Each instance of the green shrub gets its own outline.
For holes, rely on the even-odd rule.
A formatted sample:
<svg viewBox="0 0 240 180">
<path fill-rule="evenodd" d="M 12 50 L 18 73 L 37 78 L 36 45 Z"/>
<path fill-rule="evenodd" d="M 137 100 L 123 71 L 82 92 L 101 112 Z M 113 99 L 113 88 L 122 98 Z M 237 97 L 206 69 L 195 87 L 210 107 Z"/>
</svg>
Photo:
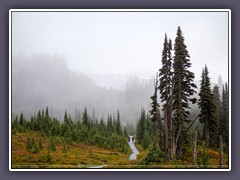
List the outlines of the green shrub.
<svg viewBox="0 0 240 180">
<path fill-rule="evenodd" d="M 146 156 L 140 163 L 142 165 L 149 165 L 160 164 L 164 162 L 165 160 L 165 154 L 158 148 L 151 148 L 149 152 Z"/>
<path fill-rule="evenodd" d="M 43 148 L 42 142 L 42 138 L 40 137 L 38 145 L 39 149 L 42 150 Z"/>
<path fill-rule="evenodd" d="M 64 153 L 68 152 L 67 151 L 67 147 L 65 143 L 62 151 Z"/>
<path fill-rule="evenodd" d="M 38 153 L 39 152 L 39 148 L 37 144 L 34 144 L 34 146 L 32 152 L 33 153 Z"/>
<path fill-rule="evenodd" d="M 46 156 L 46 161 L 51 164 L 52 163 L 52 159 L 53 159 L 50 153 L 50 151 L 48 151 L 48 154 Z"/>
<path fill-rule="evenodd" d="M 29 137 L 27 139 L 27 146 L 26 148 L 29 152 L 32 148 L 32 144 Z"/>
</svg>

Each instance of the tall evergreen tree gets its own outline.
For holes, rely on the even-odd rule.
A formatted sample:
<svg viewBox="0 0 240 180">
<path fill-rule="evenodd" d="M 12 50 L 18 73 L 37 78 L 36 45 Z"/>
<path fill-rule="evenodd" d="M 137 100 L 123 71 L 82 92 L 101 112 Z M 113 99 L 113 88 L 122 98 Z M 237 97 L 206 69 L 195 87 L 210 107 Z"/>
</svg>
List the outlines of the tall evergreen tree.
<svg viewBox="0 0 240 180">
<path fill-rule="evenodd" d="M 50 119 L 49 114 L 48 107 L 46 107 L 45 113 L 43 117 L 43 127 L 46 132 L 50 131 L 49 130 L 50 125 L 49 122 L 50 124 L 49 119 Z"/>
<path fill-rule="evenodd" d="M 46 107 L 45 114 L 45 118 L 48 119 L 49 119 L 49 112 L 48 107 Z"/>
<path fill-rule="evenodd" d="M 222 114 L 221 100 L 219 88 L 218 86 L 214 86 L 213 89 L 213 101 L 216 109 L 215 110 L 214 116 L 216 120 L 217 129 L 217 133 L 216 131 L 214 138 L 213 136 L 214 139 L 214 143 L 213 141 L 215 147 L 218 147 L 219 140 L 220 130 L 220 121 Z"/>
<path fill-rule="evenodd" d="M 37 124 L 36 122 L 35 130 L 42 130 L 42 120 L 41 111 L 39 110 L 37 114 Z"/>
<path fill-rule="evenodd" d="M 113 129 L 112 116 L 110 115 L 109 114 L 107 124 L 107 128 L 109 132 L 113 132 Z"/>
<path fill-rule="evenodd" d="M 174 48 L 175 52 L 174 51 L 173 70 L 173 98 L 174 123 L 176 128 L 174 136 L 175 141 L 176 145 L 176 150 L 177 158 L 181 158 L 182 156 L 182 144 L 184 140 L 183 134 L 190 122 L 189 117 L 189 113 L 188 109 L 190 108 L 189 103 L 190 100 L 193 104 L 196 100 L 197 99 L 191 97 L 196 91 L 193 89 L 197 87 L 196 86 L 193 82 L 194 78 L 194 73 L 189 70 L 191 66 L 189 53 L 188 52 L 187 47 L 184 42 L 184 38 L 180 27 L 178 27 L 177 32 L 177 36 L 175 40 Z"/>
<path fill-rule="evenodd" d="M 89 121 L 88 123 L 89 119 L 86 107 L 85 106 L 83 114 L 82 123 L 87 126 L 88 126 L 88 125 Z"/>
<path fill-rule="evenodd" d="M 19 121 L 19 125 L 23 125 L 24 123 L 24 118 L 23 113 L 22 111 L 20 117 Z"/>
<path fill-rule="evenodd" d="M 69 123 L 68 118 L 67 111 L 65 111 L 64 116 L 64 123 L 67 124 Z"/>
<path fill-rule="evenodd" d="M 220 133 L 222 134 L 224 143 L 227 143 L 228 146 L 229 132 L 229 98 L 228 85 L 226 82 L 224 86 L 223 85 L 222 100 L 222 113 L 220 125 Z"/>
<path fill-rule="evenodd" d="M 116 132 L 119 134 L 121 134 L 122 130 L 120 119 L 120 114 L 118 109 L 117 115 L 116 126 Z"/>
<path fill-rule="evenodd" d="M 159 117 L 160 119 L 159 114 L 159 108 L 160 106 L 157 101 L 157 97 L 158 83 L 158 72 L 156 78 L 156 79 L 154 83 L 154 93 L 152 97 L 151 95 L 151 98 L 152 100 L 150 113 L 152 117 L 151 119 L 154 125 L 153 128 L 154 128 L 153 135 L 153 144 L 155 149 L 157 144 L 157 138 L 158 140 L 157 135 L 158 137 L 157 131 L 158 133 L 157 128 L 157 124 Z"/>
<path fill-rule="evenodd" d="M 207 66 L 205 64 L 205 67 L 202 72 L 202 77 L 200 90 L 199 97 L 199 102 L 198 102 L 200 109 L 199 120 L 204 126 L 204 130 L 206 146 L 209 147 L 210 143 L 210 136 L 213 137 L 213 136 L 217 131 L 217 125 L 216 120 L 214 115 L 215 111 L 215 107 L 213 94 L 211 90 L 211 84 L 210 79 L 208 74 L 209 74 Z M 213 141 L 211 138 L 211 142 Z"/>
<path fill-rule="evenodd" d="M 146 116 L 145 111 L 144 109 L 141 109 L 141 115 L 137 124 L 137 128 L 136 135 L 137 143 L 141 144 L 143 140 L 144 137 L 145 127 Z"/>
<path fill-rule="evenodd" d="M 164 102 L 163 106 L 164 118 L 164 122 L 165 142 L 166 158 L 168 159 L 172 157 L 172 107 L 172 74 L 173 76 L 172 67 L 172 60 L 171 53 L 172 47 L 171 38 L 168 43 L 167 35 L 165 33 L 164 45 L 163 43 L 162 60 L 162 68 L 158 70 L 161 72 L 159 73 L 160 81 L 159 88 L 161 96 L 161 101 Z"/>
</svg>

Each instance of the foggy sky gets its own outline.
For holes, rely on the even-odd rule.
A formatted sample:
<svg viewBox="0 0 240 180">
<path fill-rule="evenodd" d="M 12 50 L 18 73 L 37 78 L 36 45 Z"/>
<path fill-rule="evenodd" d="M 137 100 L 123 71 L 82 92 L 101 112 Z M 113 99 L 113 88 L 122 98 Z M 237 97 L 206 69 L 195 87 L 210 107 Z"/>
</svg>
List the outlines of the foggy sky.
<svg viewBox="0 0 240 180">
<path fill-rule="evenodd" d="M 29 57 L 25 56 L 20 56 L 13 58 L 12 79 L 12 113 L 14 117 L 23 112 L 25 117 L 29 118 L 41 109 L 49 108 L 49 115 L 56 117 L 62 120 L 65 110 L 76 120 L 79 118 L 85 107 L 86 107 L 91 118 L 95 117 L 99 120 L 101 118 L 105 118 L 110 114 L 115 115 L 119 109 L 122 122 L 135 122 L 138 118 L 142 107 L 149 112 L 151 102 L 150 97 L 153 92 L 153 80 L 145 80 L 141 79 L 136 76 L 125 79 L 125 90 L 109 89 L 99 86 L 91 79 L 83 74 L 71 71 L 67 66 L 65 59 L 57 56 L 53 57 L 46 55 L 38 55 Z M 120 84 L 122 77 L 114 76 L 117 80 L 112 79 L 112 82 Z"/>
<path fill-rule="evenodd" d="M 161 57 L 165 32 L 174 43 L 177 27 L 181 26 L 186 45 L 190 55 L 192 64 L 191 70 L 195 73 L 195 79 L 200 80 L 202 69 L 206 63 L 209 70 L 209 74 L 213 82 L 217 82 L 219 74 L 226 83 L 228 76 L 228 16 L 227 12 L 13 12 L 12 17 L 12 50 L 13 56 L 38 54 L 45 53 L 51 55 L 55 55 L 64 56 L 70 69 L 79 72 L 87 74 L 95 73 L 100 74 L 117 74 L 122 75 L 137 74 L 145 76 L 155 76 L 155 74 L 161 66 Z"/>
</svg>

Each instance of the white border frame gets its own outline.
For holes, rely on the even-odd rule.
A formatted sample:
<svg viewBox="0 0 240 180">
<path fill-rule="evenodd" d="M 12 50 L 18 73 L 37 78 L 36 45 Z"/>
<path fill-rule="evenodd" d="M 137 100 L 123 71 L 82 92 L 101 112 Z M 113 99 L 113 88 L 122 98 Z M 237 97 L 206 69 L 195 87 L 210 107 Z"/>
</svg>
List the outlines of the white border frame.
<svg viewBox="0 0 240 180">
<path fill-rule="evenodd" d="M 229 9 L 10 9 L 9 12 L 9 171 L 231 171 L 231 10 Z M 12 95 L 12 77 L 11 79 L 12 71 L 12 16 L 12 12 L 24 12 L 22 11 L 29 12 L 44 12 L 42 11 L 49 12 L 83 12 L 88 11 L 96 12 L 109 11 L 130 12 L 128 11 L 135 12 L 133 11 L 140 12 L 138 11 L 144 12 L 148 11 L 157 12 L 157 11 L 162 12 L 167 12 L 171 11 L 176 12 L 195 12 L 193 11 L 202 12 L 215 12 L 224 11 L 228 12 L 228 45 L 229 49 L 228 60 L 228 87 L 230 92 L 229 95 L 229 151 L 229 169 L 86 169 L 31 169 L 12 169 L 12 165 L 11 160 L 12 159 L 11 152 L 11 133 L 12 107 L 11 109 L 12 103 L 11 97 Z"/>
</svg>

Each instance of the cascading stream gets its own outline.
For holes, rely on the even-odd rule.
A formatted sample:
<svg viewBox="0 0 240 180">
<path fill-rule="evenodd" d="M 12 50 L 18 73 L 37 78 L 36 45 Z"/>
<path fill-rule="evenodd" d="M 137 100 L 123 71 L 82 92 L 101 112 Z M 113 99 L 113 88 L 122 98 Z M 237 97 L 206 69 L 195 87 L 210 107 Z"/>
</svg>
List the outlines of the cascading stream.
<svg viewBox="0 0 240 180">
<path fill-rule="evenodd" d="M 135 141 L 133 136 L 129 136 L 129 142 L 128 143 L 133 153 L 129 156 L 129 160 L 136 160 L 137 156 L 138 153 L 139 155 L 139 152 L 136 147 L 135 145 Z"/>
</svg>

